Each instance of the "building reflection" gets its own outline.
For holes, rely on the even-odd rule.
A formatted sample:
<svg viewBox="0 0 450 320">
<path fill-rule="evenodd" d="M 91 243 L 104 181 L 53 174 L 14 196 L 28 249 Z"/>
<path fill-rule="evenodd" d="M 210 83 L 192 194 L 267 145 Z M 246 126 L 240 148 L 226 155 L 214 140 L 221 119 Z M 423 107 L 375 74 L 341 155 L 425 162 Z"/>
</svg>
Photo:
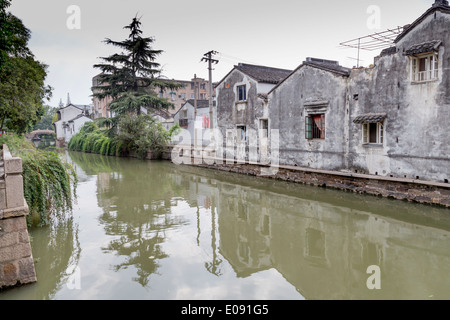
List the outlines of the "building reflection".
<svg viewBox="0 0 450 320">
<path fill-rule="evenodd" d="M 447 212 L 443 209 L 358 195 L 350 195 L 340 192 L 317 190 L 302 186 L 289 186 L 292 190 L 283 189 L 288 185 L 279 184 L 285 193 L 274 193 L 272 188 L 241 185 L 243 180 L 238 177 L 226 177 L 218 173 L 190 169 L 192 173 L 217 177 L 205 182 L 204 191 L 210 185 L 217 203 L 218 229 L 220 236 L 219 252 L 232 267 L 238 277 L 248 277 L 257 272 L 274 268 L 307 299 L 399 299 L 425 299 L 429 297 L 445 299 L 450 298 L 450 279 L 446 276 L 450 263 L 450 219 Z M 367 268 L 373 265 L 380 266 L 382 290 L 368 290 L 366 283 L 368 277 Z M 254 180 L 256 185 L 261 184 L 260 180 Z M 196 186 L 197 191 L 203 188 Z M 367 211 L 359 210 L 367 207 Z"/>
</svg>

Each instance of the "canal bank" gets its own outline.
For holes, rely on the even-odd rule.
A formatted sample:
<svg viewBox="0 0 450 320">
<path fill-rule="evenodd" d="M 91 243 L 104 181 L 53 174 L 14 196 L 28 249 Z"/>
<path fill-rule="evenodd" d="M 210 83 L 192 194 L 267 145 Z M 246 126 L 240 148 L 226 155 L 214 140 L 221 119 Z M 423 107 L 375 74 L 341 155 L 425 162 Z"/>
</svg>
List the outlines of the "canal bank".
<svg viewBox="0 0 450 320">
<path fill-rule="evenodd" d="M 450 208 L 450 184 L 416 179 L 401 178 L 345 172 L 315 169 L 287 165 L 269 166 L 241 161 L 241 163 L 231 163 L 228 160 L 208 158 L 195 162 L 199 159 L 192 158 L 189 162 L 184 159 L 183 164 L 189 164 L 205 168 L 248 175 L 256 176 L 326 188 L 330 188 L 362 194 L 366 194 L 393 199 L 432 205 L 436 205 Z"/>
</svg>

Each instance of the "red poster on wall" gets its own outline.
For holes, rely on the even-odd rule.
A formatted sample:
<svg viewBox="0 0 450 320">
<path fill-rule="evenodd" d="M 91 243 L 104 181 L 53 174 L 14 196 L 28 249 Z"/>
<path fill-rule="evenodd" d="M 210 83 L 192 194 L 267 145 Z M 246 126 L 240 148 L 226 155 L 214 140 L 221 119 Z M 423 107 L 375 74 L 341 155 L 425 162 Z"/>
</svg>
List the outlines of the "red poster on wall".
<svg viewBox="0 0 450 320">
<path fill-rule="evenodd" d="M 203 128 L 205 129 L 209 128 L 209 116 L 207 115 L 203 115 Z"/>
</svg>

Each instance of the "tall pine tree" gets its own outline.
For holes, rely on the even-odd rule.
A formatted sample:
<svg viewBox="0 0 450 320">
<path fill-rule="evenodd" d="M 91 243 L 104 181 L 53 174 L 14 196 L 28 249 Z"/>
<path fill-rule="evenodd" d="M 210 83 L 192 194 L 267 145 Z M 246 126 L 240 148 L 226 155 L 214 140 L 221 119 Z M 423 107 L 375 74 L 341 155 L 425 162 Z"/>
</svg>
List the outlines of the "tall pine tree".
<svg viewBox="0 0 450 320">
<path fill-rule="evenodd" d="M 173 105 L 166 99 L 158 97 L 155 91 L 163 91 L 166 89 L 177 89 L 179 85 L 158 78 L 161 72 L 160 64 L 154 60 L 164 51 L 151 49 L 154 41 L 153 37 L 142 37 L 141 22 L 136 16 L 130 25 L 123 27 L 131 32 L 126 40 L 118 42 L 107 38 L 104 43 L 123 49 L 120 54 L 116 53 L 108 57 L 102 57 L 103 63 L 94 65 L 94 67 L 100 69 L 102 72 L 99 77 L 99 85 L 93 87 L 94 96 L 100 99 L 111 97 L 110 110 L 120 115 L 130 112 L 135 112 L 140 115 L 141 107 L 149 109 L 166 109 Z"/>
</svg>

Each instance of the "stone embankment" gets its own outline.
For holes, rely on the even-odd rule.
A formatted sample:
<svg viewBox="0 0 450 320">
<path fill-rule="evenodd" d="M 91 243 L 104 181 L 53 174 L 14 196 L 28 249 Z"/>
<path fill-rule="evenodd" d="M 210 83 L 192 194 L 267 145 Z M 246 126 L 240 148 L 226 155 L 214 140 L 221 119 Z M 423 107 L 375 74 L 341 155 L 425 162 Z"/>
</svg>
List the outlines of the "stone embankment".
<svg viewBox="0 0 450 320">
<path fill-rule="evenodd" d="M 314 169 L 280 165 L 276 167 L 271 168 L 255 164 L 226 164 L 228 163 L 210 165 L 204 163 L 196 165 L 199 166 L 229 172 L 233 172 L 243 174 L 299 183 L 322 187 L 338 189 L 357 193 L 366 194 L 407 201 L 441 206 L 450 208 L 450 184 L 430 181 L 379 176 Z M 272 170 L 273 174 L 262 174 L 263 170 Z"/>
<path fill-rule="evenodd" d="M 26 217 L 28 214 L 28 207 L 24 198 L 23 188 L 22 167 L 22 158 L 12 157 L 7 146 L 3 144 L 3 148 L 0 153 L 0 289 L 17 285 L 31 283 L 37 281 L 27 226 Z"/>
</svg>

